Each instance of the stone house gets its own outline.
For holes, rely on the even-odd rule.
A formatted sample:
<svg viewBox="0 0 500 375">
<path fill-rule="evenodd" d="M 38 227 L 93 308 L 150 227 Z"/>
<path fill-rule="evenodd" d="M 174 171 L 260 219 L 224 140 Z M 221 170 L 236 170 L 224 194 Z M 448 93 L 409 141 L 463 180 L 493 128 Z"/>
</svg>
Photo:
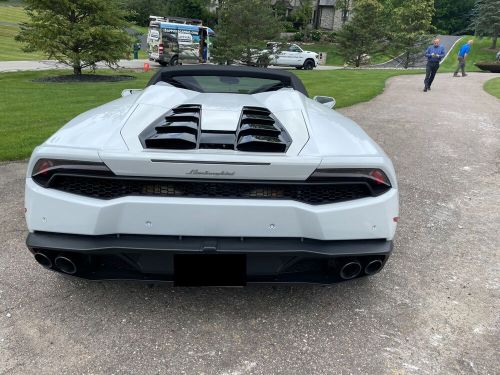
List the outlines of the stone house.
<svg viewBox="0 0 500 375">
<path fill-rule="evenodd" d="M 350 19 L 353 0 L 347 2 L 347 6 L 346 9 L 342 9 L 338 0 L 317 0 L 315 6 L 312 23 L 314 28 L 332 31 L 340 29 L 343 25 L 346 22 Z"/>
<path fill-rule="evenodd" d="M 288 15 L 296 8 L 300 6 L 304 2 L 309 1 L 313 9 L 313 14 L 310 23 L 311 27 L 328 31 L 339 30 L 345 22 L 349 21 L 354 0 L 270 0 L 271 4 L 276 7 L 279 3 L 280 7 L 285 8 L 286 15 Z M 218 0 L 212 0 L 210 7 L 212 11 L 216 11 L 218 7 Z M 341 4 L 345 4 L 348 6 L 341 6 Z"/>
<path fill-rule="evenodd" d="M 331 31 L 340 29 L 344 23 L 350 19 L 352 7 L 354 0 L 271 0 L 271 4 L 274 6 L 280 5 L 279 6 L 286 9 L 286 15 L 288 15 L 296 8 L 305 2 L 308 1 L 313 8 L 313 14 L 310 24 L 313 28 Z"/>
</svg>

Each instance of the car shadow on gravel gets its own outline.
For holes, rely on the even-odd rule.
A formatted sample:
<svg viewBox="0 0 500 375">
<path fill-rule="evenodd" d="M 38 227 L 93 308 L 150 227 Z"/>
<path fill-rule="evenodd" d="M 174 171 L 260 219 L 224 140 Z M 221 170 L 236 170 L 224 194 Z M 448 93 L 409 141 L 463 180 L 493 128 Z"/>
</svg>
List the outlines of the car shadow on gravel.
<svg viewBox="0 0 500 375">
<path fill-rule="evenodd" d="M 266 285 L 252 284 L 242 288 L 212 287 L 174 287 L 170 284 L 164 283 L 151 284 L 131 281 L 98 281 L 74 280 L 62 275 L 53 275 L 48 281 L 52 286 L 44 285 L 59 295 L 70 296 L 75 312 L 83 306 L 93 306 L 102 314 L 113 316 L 138 313 L 145 314 L 152 319 L 159 319 L 168 312 L 170 318 L 176 317 L 180 321 L 185 319 L 184 312 L 188 310 L 195 315 L 201 312 L 208 312 L 217 316 L 249 313 L 254 316 L 274 315 L 276 314 L 288 316 L 293 313 L 315 314 L 326 305 L 338 311 L 352 311 L 369 307 L 370 303 L 366 300 L 378 302 L 373 296 L 381 293 L 387 274 L 382 274 L 325 286 L 308 284 L 286 285 Z M 66 297 L 63 309 L 69 308 Z M 107 301 L 104 305 L 98 301 Z"/>
</svg>

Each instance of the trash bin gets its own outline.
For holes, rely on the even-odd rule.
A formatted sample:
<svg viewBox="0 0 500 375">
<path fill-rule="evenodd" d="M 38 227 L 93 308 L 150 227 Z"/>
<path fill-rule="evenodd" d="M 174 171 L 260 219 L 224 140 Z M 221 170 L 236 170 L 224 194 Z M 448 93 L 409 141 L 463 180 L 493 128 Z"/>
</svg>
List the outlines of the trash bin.
<svg viewBox="0 0 500 375">
<path fill-rule="evenodd" d="M 133 48 L 134 58 L 135 59 L 137 60 L 139 56 L 137 55 L 139 55 L 139 51 L 141 48 L 141 47 L 140 43 L 135 43 Z"/>
</svg>

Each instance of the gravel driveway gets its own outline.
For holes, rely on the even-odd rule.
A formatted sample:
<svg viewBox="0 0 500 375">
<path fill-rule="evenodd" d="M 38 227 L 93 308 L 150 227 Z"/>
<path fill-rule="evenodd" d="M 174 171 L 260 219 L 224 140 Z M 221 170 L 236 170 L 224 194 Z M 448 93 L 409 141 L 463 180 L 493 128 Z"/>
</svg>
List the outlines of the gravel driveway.
<svg viewBox="0 0 500 375">
<path fill-rule="evenodd" d="M 340 110 L 359 122 L 392 158 L 398 171 L 401 194 L 402 217 L 393 254 L 383 272 L 373 277 L 326 287 L 303 286 L 253 287 L 242 289 L 201 288 L 191 289 L 112 282 L 94 283 L 69 279 L 44 270 L 36 264 L 24 245 L 23 179 L 26 163 L 0 164 L 0 234 L 0 374 L 153 374 L 158 373 L 187 374 L 433 374 L 461 373 L 498 374 L 499 313 L 500 183 L 499 163 L 500 135 L 500 101 L 482 91 L 483 82 L 495 75 L 477 74 L 455 79 L 448 74 L 438 76 L 431 92 L 421 93 L 423 76 L 402 76 L 391 79 L 384 94 L 370 102 Z"/>
</svg>

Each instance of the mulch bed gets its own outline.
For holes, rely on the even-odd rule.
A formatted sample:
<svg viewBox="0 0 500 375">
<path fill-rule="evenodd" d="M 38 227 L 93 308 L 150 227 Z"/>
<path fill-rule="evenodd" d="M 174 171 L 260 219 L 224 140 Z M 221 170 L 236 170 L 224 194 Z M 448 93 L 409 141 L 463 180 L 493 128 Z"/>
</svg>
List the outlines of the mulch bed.
<svg viewBox="0 0 500 375">
<path fill-rule="evenodd" d="M 135 78 L 134 76 L 122 75 L 107 75 L 85 74 L 80 75 L 63 75 L 46 77 L 40 78 L 33 80 L 33 82 L 50 83 L 82 83 L 89 82 L 93 83 L 98 82 L 117 82 L 121 81 L 134 80 Z"/>
</svg>

